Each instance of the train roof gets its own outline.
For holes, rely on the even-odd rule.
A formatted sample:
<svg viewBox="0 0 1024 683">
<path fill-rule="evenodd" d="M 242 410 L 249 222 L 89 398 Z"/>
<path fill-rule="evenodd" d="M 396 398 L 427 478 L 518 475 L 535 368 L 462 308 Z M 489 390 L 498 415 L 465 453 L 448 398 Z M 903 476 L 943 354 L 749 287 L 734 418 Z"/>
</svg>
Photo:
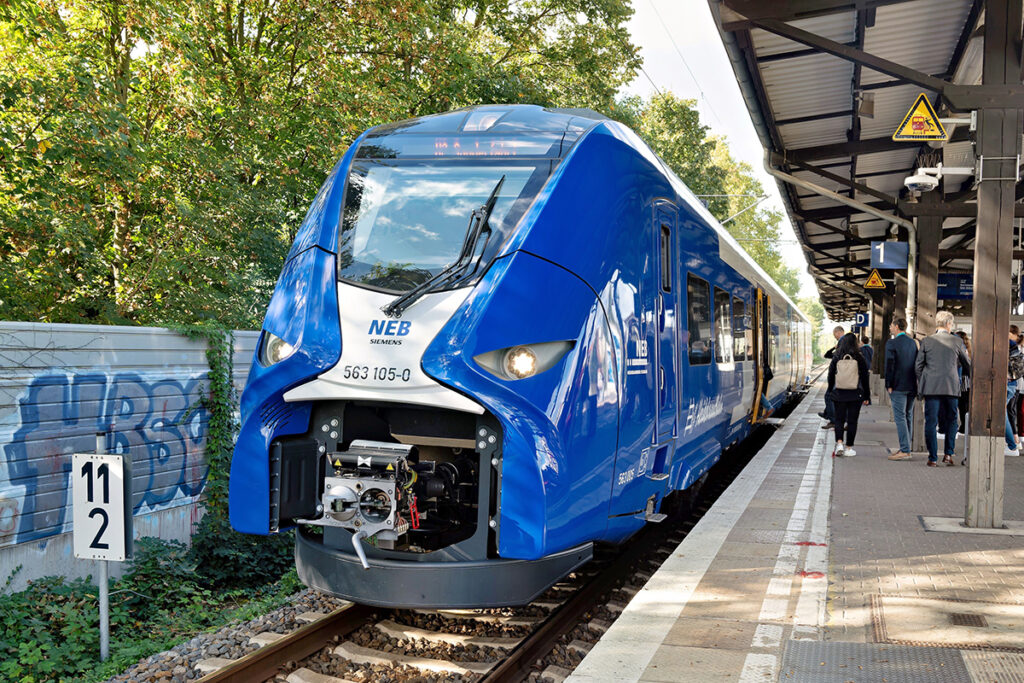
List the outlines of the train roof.
<svg viewBox="0 0 1024 683">
<path fill-rule="evenodd" d="M 368 137 L 381 137 L 400 134 L 441 134 L 478 133 L 516 135 L 544 133 L 572 133 L 581 134 L 600 121 L 610 119 L 590 109 L 570 109 L 548 108 L 535 105 L 477 105 L 439 114 L 425 116 L 377 126 L 369 132 Z"/>
</svg>

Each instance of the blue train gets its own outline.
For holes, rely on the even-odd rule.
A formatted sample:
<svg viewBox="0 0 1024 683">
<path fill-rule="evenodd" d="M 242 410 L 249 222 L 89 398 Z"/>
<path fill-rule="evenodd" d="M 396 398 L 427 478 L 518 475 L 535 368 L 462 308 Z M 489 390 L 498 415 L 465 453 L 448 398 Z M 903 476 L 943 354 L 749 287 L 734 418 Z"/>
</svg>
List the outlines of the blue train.
<svg viewBox="0 0 1024 683">
<path fill-rule="evenodd" d="M 357 139 L 330 174 L 301 225 L 271 300 L 241 403 L 241 426 L 230 474 L 230 517 L 237 531 L 264 535 L 297 526 L 296 560 L 300 578 L 309 585 L 365 604 L 410 607 L 474 607 L 524 604 L 591 557 L 595 542 L 620 543 L 651 521 L 659 521 L 666 496 L 694 485 L 722 455 L 801 386 L 810 365 L 810 322 L 725 231 L 674 174 L 629 128 L 592 112 L 518 105 L 477 107 L 370 128 Z"/>
</svg>

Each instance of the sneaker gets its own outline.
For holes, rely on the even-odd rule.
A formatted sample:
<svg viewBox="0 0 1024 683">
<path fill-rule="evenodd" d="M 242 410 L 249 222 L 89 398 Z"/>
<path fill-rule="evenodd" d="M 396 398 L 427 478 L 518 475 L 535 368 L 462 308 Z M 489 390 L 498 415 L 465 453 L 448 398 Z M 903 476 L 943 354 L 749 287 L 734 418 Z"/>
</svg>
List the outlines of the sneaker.
<svg viewBox="0 0 1024 683">
<path fill-rule="evenodd" d="M 1004 456 L 1011 457 L 1019 457 L 1020 453 L 1019 449 L 1015 449 L 1005 448 L 1004 451 Z"/>
<path fill-rule="evenodd" d="M 896 461 L 909 460 L 912 458 L 911 454 L 906 452 L 901 451 L 897 451 L 887 457 L 889 460 Z"/>
<path fill-rule="evenodd" d="M 851 447 L 847 447 L 843 452 L 843 456 L 846 457 L 855 457 L 856 455 L 856 451 Z"/>
<path fill-rule="evenodd" d="M 842 443 L 836 445 L 833 453 L 833 457 L 844 457 L 844 449 Z"/>
</svg>

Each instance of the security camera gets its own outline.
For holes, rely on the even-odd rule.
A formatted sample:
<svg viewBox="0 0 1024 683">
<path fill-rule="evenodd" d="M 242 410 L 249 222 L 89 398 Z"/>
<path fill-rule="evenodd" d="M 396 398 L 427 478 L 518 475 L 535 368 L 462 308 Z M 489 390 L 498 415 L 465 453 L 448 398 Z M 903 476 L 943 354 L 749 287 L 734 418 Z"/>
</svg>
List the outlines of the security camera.
<svg viewBox="0 0 1024 683">
<path fill-rule="evenodd" d="M 939 181 L 936 177 L 923 173 L 919 169 L 918 173 L 914 175 L 906 177 L 903 184 L 912 192 L 926 192 L 934 190 L 938 187 Z"/>
</svg>

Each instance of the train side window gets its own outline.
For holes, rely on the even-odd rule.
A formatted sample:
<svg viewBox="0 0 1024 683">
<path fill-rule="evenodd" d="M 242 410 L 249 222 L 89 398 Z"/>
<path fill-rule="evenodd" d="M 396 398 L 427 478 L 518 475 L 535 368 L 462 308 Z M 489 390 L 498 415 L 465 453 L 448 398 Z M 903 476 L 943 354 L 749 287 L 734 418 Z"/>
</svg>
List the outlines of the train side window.
<svg viewBox="0 0 1024 683">
<path fill-rule="evenodd" d="M 738 297 L 733 297 L 733 330 L 734 360 L 738 362 L 747 360 L 747 349 L 746 330 L 747 326 L 746 317 L 746 309 L 745 302 Z"/>
<path fill-rule="evenodd" d="M 714 319 L 715 341 L 715 359 L 717 363 L 732 363 L 733 356 L 731 298 L 729 293 L 715 286 L 714 293 L 715 315 Z"/>
<path fill-rule="evenodd" d="M 709 364 L 711 360 L 712 328 L 711 321 L 711 299 L 710 286 L 708 282 L 691 274 L 687 274 L 687 294 L 689 349 L 689 360 L 691 365 Z"/>
<path fill-rule="evenodd" d="M 661 271 L 661 287 L 664 292 L 671 292 L 672 277 L 671 277 L 673 265 L 671 257 L 671 231 L 669 225 L 661 224 L 660 241 Z"/>
</svg>

